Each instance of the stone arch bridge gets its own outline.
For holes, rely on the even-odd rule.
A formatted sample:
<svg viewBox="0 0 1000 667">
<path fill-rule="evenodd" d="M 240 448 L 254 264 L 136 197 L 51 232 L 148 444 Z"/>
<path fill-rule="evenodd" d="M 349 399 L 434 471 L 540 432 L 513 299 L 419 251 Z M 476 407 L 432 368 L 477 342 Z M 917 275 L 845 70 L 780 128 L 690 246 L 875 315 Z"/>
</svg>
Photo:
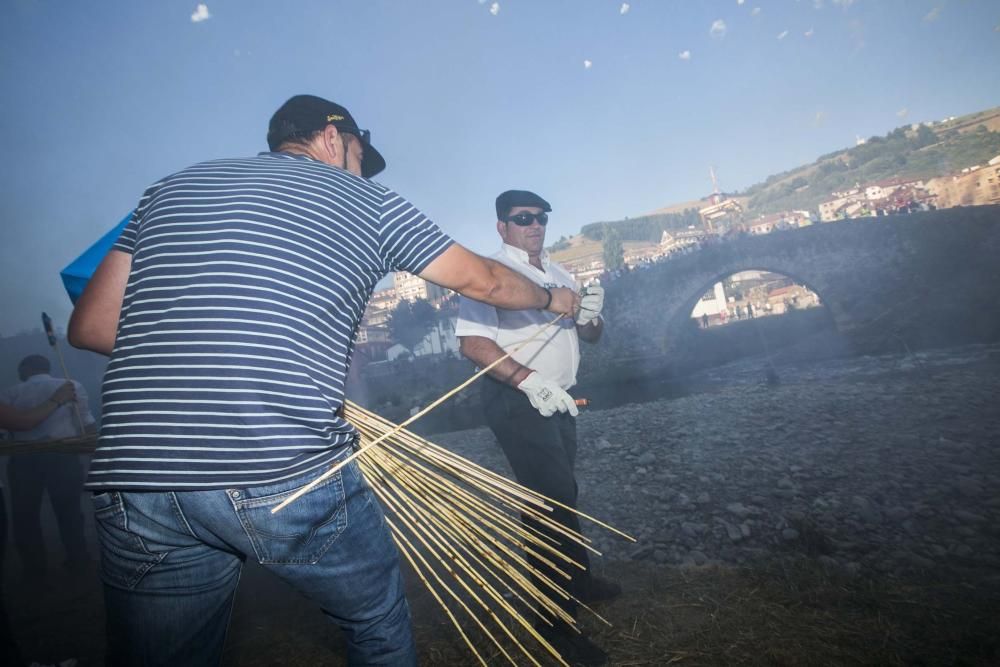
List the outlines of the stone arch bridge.
<svg viewBox="0 0 1000 667">
<path fill-rule="evenodd" d="M 690 314 L 697 301 L 714 283 L 742 270 L 764 270 L 785 275 L 817 292 L 840 333 L 851 339 L 905 335 L 915 347 L 1000 339 L 1000 205 L 945 210 L 817 224 L 808 227 L 718 241 L 693 252 L 627 274 L 607 285 L 606 328 L 619 341 L 627 341 L 635 354 L 670 351 L 670 343 L 691 325 Z"/>
</svg>

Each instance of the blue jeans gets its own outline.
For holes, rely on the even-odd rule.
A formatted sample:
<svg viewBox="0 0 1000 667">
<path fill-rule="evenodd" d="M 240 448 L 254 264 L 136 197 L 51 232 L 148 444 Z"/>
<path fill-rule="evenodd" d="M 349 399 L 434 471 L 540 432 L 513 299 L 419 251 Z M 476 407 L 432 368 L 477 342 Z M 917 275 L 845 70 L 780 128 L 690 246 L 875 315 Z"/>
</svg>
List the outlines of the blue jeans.
<svg viewBox="0 0 1000 667">
<path fill-rule="evenodd" d="M 93 497 L 100 546 L 107 616 L 108 665 L 219 665 L 243 560 L 250 556 L 320 605 L 324 613 L 345 632 L 351 665 L 416 665 L 416 656 L 397 552 L 381 510 L 354 462 L 278 513 L 270 514 L 273 506 L 322 473 L 323 469 L 275 485 L 200 491 L 97 492 Z"/>
</svg>

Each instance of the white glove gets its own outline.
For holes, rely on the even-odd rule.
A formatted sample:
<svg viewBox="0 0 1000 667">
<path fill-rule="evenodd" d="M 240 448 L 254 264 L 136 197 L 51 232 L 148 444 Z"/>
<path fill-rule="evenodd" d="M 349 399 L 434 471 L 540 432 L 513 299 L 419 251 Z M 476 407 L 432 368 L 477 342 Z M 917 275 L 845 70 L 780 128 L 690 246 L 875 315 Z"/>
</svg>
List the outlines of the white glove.
<svg viewBox="0 0 1000 667">
<path fill-rule="evenodd" d="M 575 321 L 577 325 L 582 326 L 586 325 L 599 316 L 603 307 L 604 299 L 604 289 L 601 285 L 594 284 L 584 288 L 581 297 L 581 301 L 578 313 Z"/>
<path fill-rule="evenodd" d="M 579 411 L 572 397 L 556 383 L 545 379 L 539 374 L 533 371 L 516 387 L 527 395 L 533 407 L 535 407 L 543 417 L 548 417 L 557 412 L 566 412 L 575 417 Z"/>
</svg>

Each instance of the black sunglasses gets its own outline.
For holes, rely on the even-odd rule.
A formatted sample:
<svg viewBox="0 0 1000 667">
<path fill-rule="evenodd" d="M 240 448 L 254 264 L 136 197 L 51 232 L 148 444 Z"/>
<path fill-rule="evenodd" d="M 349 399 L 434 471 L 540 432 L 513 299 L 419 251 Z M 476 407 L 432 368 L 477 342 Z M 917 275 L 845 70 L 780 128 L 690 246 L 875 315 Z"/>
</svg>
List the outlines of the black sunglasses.
<svg viewBox="0 0 1000 667">
<path fill-rule="evenodd" d="M 342 127 L 336 124 L 333 124 L 338 130 L 340 132 L 354 135 L 360 140 L 363 146 L 368 146 L 370 143 L 371 132 L 366 129 L 359 129 L 351 127 Z"/>
<path fill-rule="evenodd" d="M 512 222 L 517 225 L 523 227 L 530 226 L 533 222 L 537 221 L 539 225 L 544 226 L 548 223 L 548 217 L 547 213 L 543 212 L 535 214 L 527 212 L 521 212 L 515 215 L 511 215 L 504 218 L 505 222 Z"/>
</svg>

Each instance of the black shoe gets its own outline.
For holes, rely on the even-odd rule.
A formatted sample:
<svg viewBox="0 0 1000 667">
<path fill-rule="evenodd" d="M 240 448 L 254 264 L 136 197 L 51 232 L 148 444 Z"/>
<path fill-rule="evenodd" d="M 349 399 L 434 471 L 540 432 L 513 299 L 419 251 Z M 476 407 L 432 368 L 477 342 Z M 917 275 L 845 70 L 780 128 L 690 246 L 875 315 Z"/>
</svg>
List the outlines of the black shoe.
<svg viewBox="0 0 1000 667">
<path fill-rule="evenodd" d="M 538 627 L 539 634 L 550 643 L 565 661 L 574 667 L 582 666 L 589 667 L 606 665 L 608 661 L 608 655 L 588 638 L 562 623 L 553 628 L 546 626 Z"/>
<path fill-rule="evenodd" d="M 622 589 L 618 583 L 605 579 L 593 576 L 588 583 L 578 595 L 578 599 L 585 604 L 591 604 L 611 600 L 620 596 Z"/>
</svg>

